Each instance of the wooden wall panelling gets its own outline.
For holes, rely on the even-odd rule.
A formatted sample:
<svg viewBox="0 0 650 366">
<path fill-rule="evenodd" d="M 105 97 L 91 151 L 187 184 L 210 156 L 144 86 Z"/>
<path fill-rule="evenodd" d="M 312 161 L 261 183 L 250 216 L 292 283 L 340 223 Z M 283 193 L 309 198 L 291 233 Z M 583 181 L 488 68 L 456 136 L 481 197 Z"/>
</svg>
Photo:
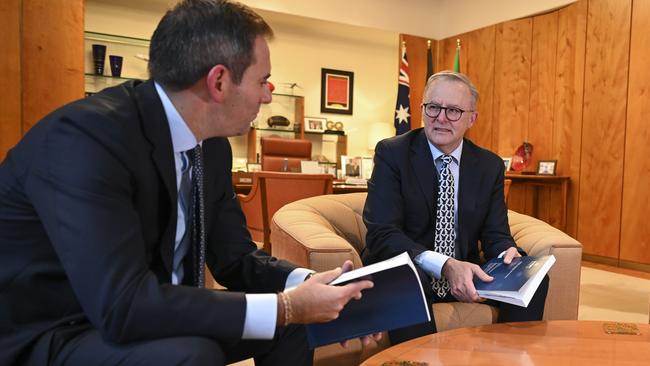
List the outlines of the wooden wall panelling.
<svg viewBox="0 0 650 366">
<path fill-rule="evenodd" d="M 588 7 L 585 71 L 585 89 L 584 94 L 582 140 L 578 226 L 578 240 L 582 242 L 586 254 L 617 258 L 619 254 L 619 244 L 621 220 L 622 187 L 628 71 L 631 7 L 631 0 L 590 0 Z"/>
<path fill-rule="evenodd" d="M 426 81 L 427 63 L 427 38 L 403 34 L 399 38 L 406 42 L 407 55 L 409 66 L 411 117 L 411 129 L 422 127 L 422 115 L 420 105 L 422 102 L 422 97 Z M 435 55 L 437 42 L 432 40 L 431 45 L 433 54 Z M 399 57 L 401 58 L 401 44 Z"/>
<path fill-rule="evenodd" d="M 516 148 L 524 141 L 528 140 L 528 122 L 530 86 L 530 63 L 532 43 L 532 18 L 526 18 L 502 23 L 496 25 L 495 58 L 494 104 L 493 117 L 493 140 L 492 145 L 495 152 L 501 156 L 512 156 Z M 510 190 L 508 200 L 508 206 L 512 209 L 524 213 L 529 213 L 532 205 L 531 197 L 522 186 L 513 185 Z"/>
<path fill-rule="evenodd" d="M 650 197 L 649 193 L 650 181 L 650 144 L 650 125 L 647 120 L 650 113 L 650 103 L 648 103 L 650 92 L 650 70 L 647 64 L 650 54 L 650 1 L 634 1 L 633 6 L 631 32 L 629 81 L 626 132 L 625 133 L 625 153 L 621 229 L 620 252 L 620 259 L 633 262 L 650 263 L 650 226 L 647 221 L 650 216 Z"/>
<path fill-rule="evenodd" d="M 20 18 L 21 0 L 5 0 L 0 2 L 0 43 L 3 49 L 3 55 L 0 59 L 0 90 L 2 90 L 2 97 L 0 97 L 0 161 L 3 160 L 8 150 L 15 145 L 22 135 L 21 122 L 21 100 L 20 87 L 21 83 L 20 44 Z"/>
<path fill-rule="evenodd" d="M 536 169 L 538 160 L 555 159 L 552 149 L 553 141 L 556 53 L 558 22 L 558 12 L 554 11 L 546 14 L 533 17 L 531 68 L 530 99 L 528 123 L 528 141 L 532 143 L 534 147 L 533 159 L 531 163 L 531 168 Z M 559 210 L 561 201 L 552 200 L 550 195 L 554 192 L 561 192 L 560 188 L 540 187 L 537 193 L 537 210 L 539 218 L 557 227 L 560 226 L 561 217 Z"/>
<path fill-rule="evenodd" d="M 490 150 L 495 151 L 493 144 L 493 108 L 495 57 L 495 46 L 496 26 L 490 26 L 466 34 L 465 39 L 465 45 L 461 50 L 461 62 L 464 58 L 465 69 L 460 71 L 466 73 L 479 91 L 479 100 L 477 105 L 477 109 L 479 116 L 476 123 L 468 132 L 467 137 L 480 146 Z"/>
<path fill-rule="evenodd" d="M 587 0 L 581 0 L 558 11 L 558 34 L 555 83 L 554 121 L 552 155 L 558 160 L 557 175 L 566 175 L 570 177 L 570 183 L 567 207 L 567 225 L 566 232 L 575 238 L 577 234 L 578 199 L 580 176 L 580 164 L 582 119 L 584 80 L 585 43 L 586 37 Z M 559 198 L 553 196 L 554 202 Z"/>
<path fill-rule="evenodd" d="M 83 0 L 31 0 L 23 2 L 22 89 L 23 111 L 23 131 L 27 131 L 37 121 L 53 110 L 69 102 L 84 97 L 83 60 L 83 51 L 84 7 Z"/>
</svg>

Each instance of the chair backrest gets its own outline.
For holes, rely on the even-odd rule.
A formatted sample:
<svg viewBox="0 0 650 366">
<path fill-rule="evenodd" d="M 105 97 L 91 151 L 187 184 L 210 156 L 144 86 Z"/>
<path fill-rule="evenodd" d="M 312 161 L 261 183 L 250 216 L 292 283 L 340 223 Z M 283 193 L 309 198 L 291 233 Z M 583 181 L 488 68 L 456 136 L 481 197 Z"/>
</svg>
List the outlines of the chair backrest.
<svg viewBox="0 0 650 366">
<path fill-rule="evenodd" d="M 305 160 L 311 160 L 311 154 L 312 146 L 311 141 L 304 139 L 289 139 L 273 137 L 261 137 L 261 157 L 262 171 L 282 171 L 285 166 L 285 159 L 287 160 L 287 171 L 300 171 L 300 161 Z"/>
<path fill-rule="evenodd" d="M 504 182 L 504 199 L 507 201 L 509 191 L 512 181 L 511 179 L 505 179 Z"/>
<path fill-rule="evenodd" d="M 270 232 L 270 222 L 275 212 L 288 203 L 305 198 L 327 194 L 331 194 L 333 190 L 333 176 L 329 174 L 308 174 L 260 171 L 253 174 L 253 184 L 250 193 L 246 196 L 238 195 L 242 209 L 246 215 L 247 225 L 254 240 L 260 241 L 260 238 L 264 243 L 264 249 L 271 253 Z"/>
</svg>

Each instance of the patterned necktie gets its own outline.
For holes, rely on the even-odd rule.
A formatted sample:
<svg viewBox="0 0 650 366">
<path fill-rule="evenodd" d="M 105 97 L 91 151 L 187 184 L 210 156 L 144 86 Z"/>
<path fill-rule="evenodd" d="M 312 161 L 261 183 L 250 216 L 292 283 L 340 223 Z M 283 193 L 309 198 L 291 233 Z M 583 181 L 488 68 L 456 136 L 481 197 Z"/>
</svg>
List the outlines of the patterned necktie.
<svg viewBox="0 0 650 366">
<path fill-rule="evenodd" d="M 202 150 L 200 145 L 196 145 L 190 155 L 193 162 L 193 215 L 192 236 L 194 239 L 194 279 L 194 283 L 197 287 L 201 288 L 205 287 L 204 279 L 205 271 L 205 256 L 206 250 L 205 219 L 204 190 Z"/>
<path fill-rule="evenodd" d="M 455 218 L 454 199 L 454 181 L 450 166 L 453 158 L 449 155 L 444 155 L 441 157 L 442 163 L 441 167 L 437 200 L 436 220 L 434 250 L 439 253 L 446 255 L 450 257 L 454 257 L 455 251 L 455 237 L 456 239 L 454 216 Z M 441 299 L 445 297 L 450 288 L 447 279 L 442 278 L 433 281 L 432 286 L 434 291 Z"/>
<path fill-rule="evenodd" d="M 191 161 L 188 157 L 189 150 L 181 153 L 181 159 L 182 163 L 181 170 L 181 180 L 178 194 L 178 198 L 181 212 L 184 214 L 185 227 L 185 231 L 181 239 L 174 249 L 173 262 L 173 272 L 177 279 L 179 284 L 182 283 L 184 276 L 184 266 L 183 261 L 191 245 L 191 234 L 190 229 L 192 212 L 191 208 L 192 190 L 192 184 L 190 176 Z"/>
</svg>

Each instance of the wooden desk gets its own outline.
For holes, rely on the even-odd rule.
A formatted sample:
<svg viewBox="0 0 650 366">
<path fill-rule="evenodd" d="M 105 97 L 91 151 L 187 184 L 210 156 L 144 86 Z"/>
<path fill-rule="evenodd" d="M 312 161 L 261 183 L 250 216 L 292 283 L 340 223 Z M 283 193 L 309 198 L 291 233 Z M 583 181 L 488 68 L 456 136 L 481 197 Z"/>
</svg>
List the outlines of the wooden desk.
<svg viewBox="0 0 650 366">
<path fill-rule="evenodd" d="M 636 324 L 640 331 L 640 335 L 606 334 L 603 330 L 603 322 L 598 321 L 559 320 L 534 322 L 495 324 L 477 327 L 456 329 L 422 337 L 391 347 L 375 355 L 364 362 L 362 366 L 378 366 L 385 362 L 401 360 L 427 362 L 429 366 L 440 365 L 549 365 L 555 366 L 566 365 L 572 366 L 587 365 L 648 365 L 650 358 L 650 324 Z"/>
<path fill-rule="evenodd" d="M 530 186 L 533 188 L 532 206 L 532 216 L 539 218 L 538 199 L 538 187 L 559 186 L 561 191 L 560 213 L 559 224 L 561 230 L 566 232 L 566 222 L 569 182 L 570 184 L 570 177 L 566 176 L 534 175 L 529 175 L 514 173 L 506 173 L 506 179 L 511 179 L 513 186 L 518 184 Z"/>
<path fill-rule="evenodd" d="M 232 172 L 232 183 L 236 194 L 243 194 L 245 195 L 249 193 L 252 187 L 252 177 L 253 173 L 243 172 Z M 351 185 L 342 183 L 342 181 L 335 181 L 333 185 L 333 194 L 341 194 L 359 192 L 367 192 L 367 185 Z"/>
</svg>

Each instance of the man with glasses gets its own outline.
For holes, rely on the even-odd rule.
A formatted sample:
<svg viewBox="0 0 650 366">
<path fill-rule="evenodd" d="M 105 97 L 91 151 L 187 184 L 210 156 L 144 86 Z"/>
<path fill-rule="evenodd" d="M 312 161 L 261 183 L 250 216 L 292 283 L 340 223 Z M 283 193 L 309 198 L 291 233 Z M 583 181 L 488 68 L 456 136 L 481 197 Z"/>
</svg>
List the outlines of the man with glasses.
<svg viewBox="0 0 650 366">
<path fill-rule="evenodd" d="M 501 256 L 507 264 L 516 256 L 526 255 L 515 243 L 510 233 L 504 196 L 504 167 L 502 158 L 464 138 L 466 131 L 473 126 L 478 116 L 476 109 L 478 91 L 465 75 L 449 71 L 443 71 L 431 76 L 425 88 L 422 106 L 424 127 L 382 141 L 376 146 L 373 173 L 368 185 L 368 193 L 363 216 L 367 228 L 366 247 L 362 255 L 365 265 L 389 258 L 406 251 L 416 264 L 428 302 L 479 302 L 484 300 L 477 295 L 473 282 L 475 277 L 486 282 L 493 279 L 479 268 L 481 249 L 486 260 Z M 537 320 L 542 319 L 548 284 L 547 276 L 526 308 L 503 303 L 489 302 L 499 307 L 498 322 Z M 389 332 L 392 344 L 437 331 L 433 317 L 431 322 Z"/>
</svg>

